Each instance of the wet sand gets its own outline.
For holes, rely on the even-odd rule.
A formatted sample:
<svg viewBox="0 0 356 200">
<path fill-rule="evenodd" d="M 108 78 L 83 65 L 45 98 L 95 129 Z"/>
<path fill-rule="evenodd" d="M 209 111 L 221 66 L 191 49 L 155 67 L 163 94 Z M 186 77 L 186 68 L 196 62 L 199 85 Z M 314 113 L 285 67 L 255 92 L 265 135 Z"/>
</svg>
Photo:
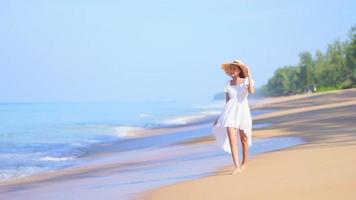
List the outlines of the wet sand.
<svg viewBox="0 0 356 200">
<path fill-rule="evenodd" d="M 307 143 L 279 150 L 257 155 L 250 160 L 248 169 L 241 174 L 229 175 L 233 168 L 233 164 L 227 165 L 216 171 L 214 175 L 162 187 L 141 194 L 137 199 L 208 199 L 331 199 L 355 199 L 356 191 L 356 89 L 344 90 L 313 94 L 291 96 L 271 99 L 265 103 L 254 107 L 256 109 L 275 109 L 279 111 L 258 116 L 254 119 L 254 123 L 266 123 L 272 125 L 253 132 L 254 138 L 273 138 L 281 136 L 291 136 L 302 137 Z M 214 141 L 207 139 L 190 141 L 195 144 Z"/>
</svg>

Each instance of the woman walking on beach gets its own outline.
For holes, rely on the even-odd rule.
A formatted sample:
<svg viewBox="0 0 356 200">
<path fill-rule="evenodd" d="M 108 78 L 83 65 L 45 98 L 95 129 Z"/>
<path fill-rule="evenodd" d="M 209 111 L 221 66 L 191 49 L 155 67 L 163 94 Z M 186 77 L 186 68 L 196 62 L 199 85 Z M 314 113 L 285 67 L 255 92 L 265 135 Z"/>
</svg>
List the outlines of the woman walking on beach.
<svg viewBox="0 0 356 200">
<path fill-rule="evenodd" d="M 248 100 L 248 93 L 255 93 L 254 81 L 251 76 L 251 71 L 248 66 L 239 60 L 234 60 L 233 62 L 223 63 L 221 66 L 225 73 L 233 79 L 227 81 L 224 88 L 226 102 L 219 117 L 215 122 L 213 128 L 213 133 L 216 139 L 217 145 L 232 156 L 234 162 L 235 168 L 231 174 L 240 173 L 247 168 L 248 152 L 249 148 L 252 144 L 252 120 Z M 239 157 L 237 142 L 238 142 L 237 132 L 239 136 L 242 146 L 243 157 L 241 165 L 240 165 L 238 157 Z"/>
</svg>

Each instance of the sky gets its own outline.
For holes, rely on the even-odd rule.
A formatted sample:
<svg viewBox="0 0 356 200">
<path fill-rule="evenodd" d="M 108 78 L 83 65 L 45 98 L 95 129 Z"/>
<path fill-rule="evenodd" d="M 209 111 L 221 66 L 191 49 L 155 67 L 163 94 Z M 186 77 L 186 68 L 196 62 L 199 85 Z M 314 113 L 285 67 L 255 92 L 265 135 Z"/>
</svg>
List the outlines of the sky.
<svg viewBox="0 0 356 200">
<path fill-rule="evenodd" d="M 299 59 L 298 55 L 303 51 L 309 51 L 313 53 L 318 49 L 325 51 L 328 44 L 338 39 L 345 40 L 352 25 L 356 25 L 356 1 L 348 0 L 325 1 L 320 0 L 278 1 L 237 0 L 201 1 L 182 0 L 176 1 L 153 0 L 149 1 L 89 0 L 21 0 L 1 0 L 0 8 L 0 102 L 75 102 L 98 101 L 197 101 L 210 100 L 217 93 L 222 92 L 225 82 L 230 79 L 220 68 L 221 63 L 239 58 L 250 66 L 257 87 L 265 85 L 276 69 L 285 65 L 297 64 Z"/>
</svg>

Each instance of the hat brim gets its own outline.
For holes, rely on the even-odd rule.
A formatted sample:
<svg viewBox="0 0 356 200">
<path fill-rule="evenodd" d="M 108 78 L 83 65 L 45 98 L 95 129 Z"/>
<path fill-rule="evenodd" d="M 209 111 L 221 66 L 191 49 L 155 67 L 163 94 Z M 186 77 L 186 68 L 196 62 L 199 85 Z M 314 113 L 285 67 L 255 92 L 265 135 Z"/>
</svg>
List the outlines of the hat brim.
<svg viewBox="0 0 356 200">
<path fill-rule="evenodd" d="M 230 74 L 230 66 L 233 65 L 238 66 L 246 76 L 248 71 L 248 70 L 246 66 L 243 64 L 239 64 L 231 62 L 229 62 L 221 64 L 222 69 L 228 74 Z"/>
</svg>

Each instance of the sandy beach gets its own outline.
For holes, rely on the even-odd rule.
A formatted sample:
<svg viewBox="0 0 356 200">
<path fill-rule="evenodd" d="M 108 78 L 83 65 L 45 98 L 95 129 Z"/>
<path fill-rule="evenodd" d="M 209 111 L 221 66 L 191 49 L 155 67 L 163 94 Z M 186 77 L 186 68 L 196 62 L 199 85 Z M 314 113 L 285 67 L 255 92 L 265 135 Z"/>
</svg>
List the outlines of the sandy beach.
<svg viewBox="0 0 356 200">
<path fill-rule="evenodd" d="M 198 179 L 162 187 L 145 193 L 136 199 L 238 199 L 354 199 L 356 195 L 356 124 L 356 89 L 346 90 L 312 94 L 298 95 L 288 97 L 272 98 L 268 101 L 255 107 L 261 109 L 278 109 L 279 111 L 258 116 L 253 123 L 262 121 L 273 125 L 254 132 L 254 137 L 258 137 L 296 136 L 303 137 L 307 143 L 280 150 L 257 155 L 250 160 L 248 169 L 240 174 L 230 175 L 229 173 L 233 168 L 232 164 L 222 168 L 213 175 Z M 196 143 L 210 141 L 207 139 Z"/>
<path fill-rule="evenodd" d="M 253 132 L 254 148 L 251 154 L 248 169 L 241 174 L 230 175 L 233 165 L 230 156 L 217 148 L 213 137 L 210 133 L 212 122 L 211 118 L 198 122 L 171 128 L 153 130 L 144 133 L 151 136 L 120 143 L 107 145 L 103 144 L 94 148 L 87 159 L 96 158 L 97 161 L 83 165 L 13 180 L 0 183 L 0 199 L 28 199 L 29 195 L 33 199 L 151 199 L 235 199 L 239 198 L 260 199 L 351 199 L 356 195 L 354 189 L 356 185 L 355 161 L 356 143 L 356 89 L 266 99 L 263 103 L 253 105 L 252 111 L 275 110 L 258 116 L 254 118 L 254 124 L 268 124 L 264 127 L 256 128 Z M 283 143 L 292 139 L 302 138 L 304 142 L 300 144 L 298 142 L 283 147 Z M 129 148 L 132 143 L 139 144 L 145 148 L 136 151 Z M 260 150 L 255 147 L 264 146 L 273 148 Z M 144 146 L 148 143 L 155 144 L 154 148 Z M 275 143 L 281 146 L 275 149 Z"/>
</svg>

